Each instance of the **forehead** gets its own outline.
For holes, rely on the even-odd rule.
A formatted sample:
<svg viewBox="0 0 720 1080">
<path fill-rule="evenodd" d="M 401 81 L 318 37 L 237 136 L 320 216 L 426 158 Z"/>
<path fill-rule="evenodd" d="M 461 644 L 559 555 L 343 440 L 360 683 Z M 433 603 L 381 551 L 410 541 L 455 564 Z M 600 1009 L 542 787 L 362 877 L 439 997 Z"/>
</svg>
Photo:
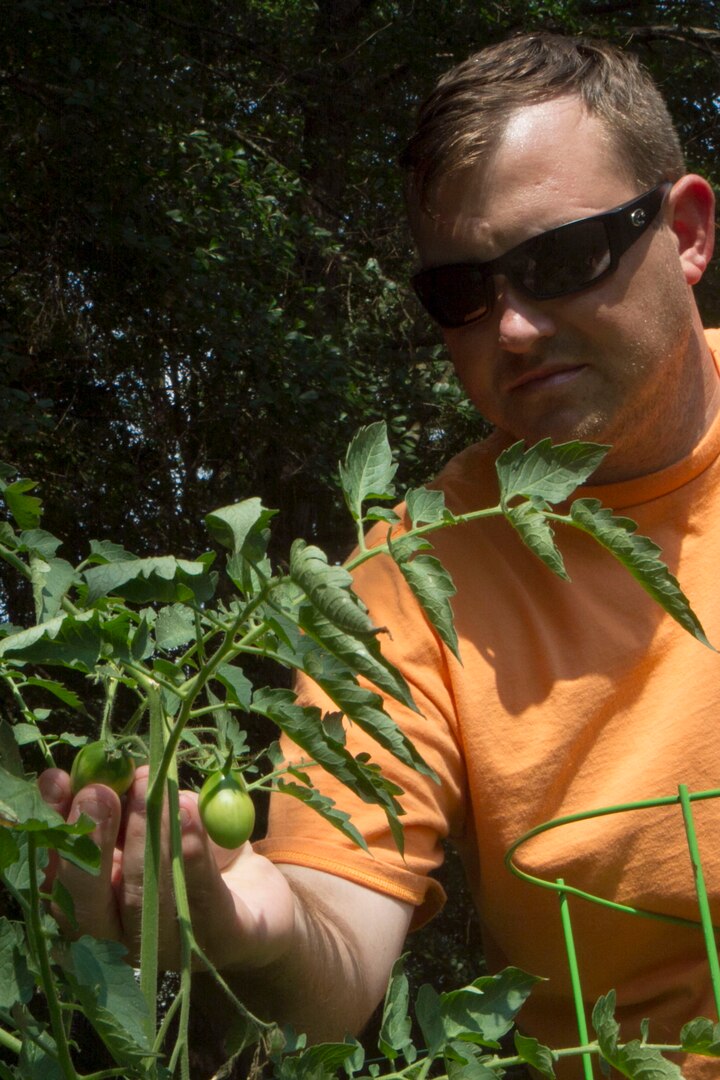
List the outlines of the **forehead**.
<svg viewBox="0 0 720 1080">
<path fill-rule="evenodd" d="M 632 197 L 637 191 L 617 158 L 616 151 L 602 121 L 588 113 L 577 99 L 567 97 L 522 107 L 512 114 L 500 139 L 488 158 L 439 182 L 427 213 L 414 216 L 413 229 L 422 261 L 426 266 L 444 262 L 491 258 L 535 234 L 568 221 L 602 212 Z"/>
</svg>

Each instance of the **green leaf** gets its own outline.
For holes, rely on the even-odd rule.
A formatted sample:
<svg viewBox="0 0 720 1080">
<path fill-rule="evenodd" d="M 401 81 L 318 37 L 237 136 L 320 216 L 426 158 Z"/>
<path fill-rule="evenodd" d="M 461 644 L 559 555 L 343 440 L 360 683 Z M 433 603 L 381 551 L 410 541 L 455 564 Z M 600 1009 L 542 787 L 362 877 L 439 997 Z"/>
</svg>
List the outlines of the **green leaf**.
<svg viewBox="0 0 720 1080">
<path fill-rule="evenodd" d="M 468 986 L 442 995 L 442 1017 L 447 1039 L 458 1038 L 495 1047 L 499 1046 L 499 1041 L 512 1027 L 517 1014 L 540 979 L 516 968 L 508 967 L 496 975 L 480 977 Z"/>
<path fill-rule="evenodd" d="M 80 711 L 85 711 L 84 704 L 75 692 L 69 689 L 62 684 L 54 680 L 40 678 L 32 676 L 25 681 L 24 686 L 34 686 L 42 688 L 56 697 L 71 708 Z"/>
<path fill-rule="evenodd" d="M 592 1020 L 602 1058 L 622 1075 L 632 1080 L 682 1080 L 682 1074 L 679 1067 L 663 1058 L 658 1050 L 645 1046 L 636 1039 L 623 1045 L 619 1043 L 619 1026 L 614 1018 L 616 996 L 614 990 L 598 1000 L 593 1011 Z"/>
<path fill-rule="evenodd" d="M 435 556 L 421 554 L 410 560 L 399 561 L 398 565 L 413 594 L 442 640 L 460 661 L 459 649 L 450 599 L 457 592 L 449 573 Z M 394 545 L 390 544 L 390 554 L 394 554 Z"/>
<path fill-rule="evenodd" d="M 212 536 L 221 544 L 235 554 L 242 553 L 252 561 L 256 561 L 264 555 L 267 546 L 268 524 L 277 511 L 264 508 L 259 498 L 252 498 L 216 510 L 205 516 L 205 523 Z"/>
<path fill-rule="evenodd" d="M 352 823 L 348 813 L 337 808 L 333 800 L 321 793 L 311 785 L 309 777 L 304 777 L 307 783 L 298 783 L 279 778 L 276 783 L 276 790 L 295 798 L 319 814 L 331 825 L 336 828 L 353 842 L 367 851 L 368 847 L 364 838 Z M 290 769 L 290 774 L 299 778 L 304 776 L 298 770 Z"/>
<path fill-rule="evenodd" d="M 534 1038 L 525 1036 L 515 1030 L 514 1037 L 514 1044 L 518 1055 L 524 1062 L 533 1066 L 541 1076 L 545 1077 L 549 1080 L 555 1080 L 555 1073 L 553 1067 L 553 1058 L 552 1051 L 547 1047 L 541 1044 Z"/>
<path fill-rule="evenodd" d="M 305 604 L 299 611 L 299 625 L 316 643 L 343 663 L 354 673 L 362 675 L 384 692 L 413 710 L 418 711 L 408 686 L 402 675 L 383 655 L 377 637 L 365 637 L 359 638 L 345 633 L 327 619 L 315 608 Z"/>
<path fill-rule="evenodd" d="M 301 538 L 293 543 L 290 556 L 290 577 L 303 591 L 322 616 L 343 632 L 362 638 L 371 637 L 380 632 L 379 628 L 374 627 L 358 597 L 351 592 L 352 577 L 343 567 L 329 565 L 325 553 L 317 547 L 308 545 Z"/>
<path fill-rule="evenodd" d="M 295 704 L 295 695 L 289 690 L 264 688 L 255 692 L 251 710 L 266 716 L 275 723 L 315 762 L 347 786 L 365 802 L 380 805 L 385 813 L 396 845 L 402 851 L 403 840 L 399 817 L 403 811 L 395 796 L 402 794 L 401 789 L 382 775 L 379 767 L 365 761 L 362 756 L 352 757 L 341 741 L 333 737 L 323 724 L 320 709 Z"/>
<path fill-rule="evenodd" d="M 294 1056 L 287 1056 L 277 1065 L 273 1074 L 275 1080 L 333 1080 L 337 1075 L 337 1070 L 352 1059 L 357 1059 L 358 1044 L 354 1041 L 349 1043 L 316 1044 Z"/>
<path fill-rule="evenodd" d="M 507 508 L 504 515 L 517 531 L 524 542 L 537 557 L 541 559 L 550 570 L 564 580 L 569 580 L 560 552 L 555 544 L 553 531 L 543 512 L 529 501 Z"/>
<path fill-rule="evenodd" d="M 0 818 L 5 826 L 12 828 L 14 833 L 32 832 L 38 846 L 53 848 L 74 863 L 92 873 L 96 873 L 99 867 L 99 849 L 86 835 L 96 827 L 85 815 L 71 825 L 43 800 L 36 783 L 0 768 Z"/>
<path fill-rule="evenodd" d="M 523 442 L 517 442 L 499 455 L 495 465 L 500 485 L 501 501 L 504 507 L 515 497 L 537 498 L 552 504 L 564 501 L 583 483 L 592 475 L 608 452 L 609 447 L 596 444 L 575 441 L 553 446 L 550 439 L 544 439 L 525 451 Z"/>
<path fill-rule="evenodd" d="M 42 558 L 51 559 L 63 542 L 45 530 L 41 529 L 30 529 L 22 532 L 19 537 L 19 549 L 38 555 Z"/>
<path fill-rule="evenodd" d="M 147 1035 L 148 1015 L 144 999 L 131 967 L 123 960 L 127 950 L 117 942 L 96 940 L 88 936 L 83 936 L 61 955 L 60 961 L 68 980 L 88 1019 L 100 1036 L 116 1062 L 121 1066 L 132 1067 L 152 1051 Z"/>
<path fill-rule="evenodd" d="M 159 648 L 168 651 L 184 646 L 195 638 L 196 627 L 195 622 L 195 615 L 192 609 L 182 604 L 172 604 L 161 608 L 156 619 L 154 629 L 156 643 Z"/>
<path fill-rule="evenodd" d="M 345 665 L 340 665 L 325 654 L 318 650 L 306 655 L 303 668 L 318 684 L 338 707 L 345 716 L 373 738 L 380 745 L 409 767 L 438 781 L 436 774 L 424 761 L 411 742 L 385 711 L 381 697 L 365 687 L 361 687 L 349 673 Z"/>
<path fill-rule="evenodd" d="M 208 573 L 204 563 L 178 559 L 171 555 L 142 559 L 132 559 L 104 564 L 85 571 L 83 576 L 88 586 L 88 602 L 92 604 L 99 598 L 114 595 L 135 603 L 149 603 L 154 601 L 165 603 L 194 601 L 200 603 L 205 602 L 213 597 L 215 586 L 215 576 Z"/>
<path fill-rule="evenodd" d="M 400 1052 L 409 1064 L 416 1060 L 417 1052 L 411 1037 L 412 1021 L 409 1015 L 409 983 L 404 971 L 404 956 L 400 956 L 394 963 L 385 996 L 381 1028 L 378 1040 L 378 1047 L 388 1060 L 394 1062 Z"/>
<path fill-rule="evenodd" d="M 720 1056 L 720 1025 L 706 1018 L 698 1017 L 683 1026 L 680 1036 L 682 1049 L 689 1052 L 711 1056 Z"/>
<path fill-rule="evenodd" d="M 442 1049 L 447 1041 L 442 1015 L 442 998 L 430 984 L 423 984 L 418 991 L 415 1006 L 415 1014 L 423 1036 L 428 1056 L 435 1057 Z"/>
<path fill-rule="evenodd" d="M 10 921 L 3 916 L 0 920 L 0 1009 L 11 1010 L 18 1002 L 27 1003 L 32 996 L 34 989 L 34 979 L 28 968 L 25 955 L 26 945 L 21 925 Z"/>
<path fill-rule="evenodd" d="M 697 617 L 693 611 L 677 580 L 659 557 L 660 549 L 652 540 L 635 532 L 638 524 L 627 518 L 614 516 L 612 510 L 604 507 L 596 499 L 580 499 L 573 502 L 571 512 L 572 521 L 590 535 L 621 563 L 656 602 L 684 629 L 702 643 L 712 648 Z"/>
<path fill-rule="evenodd" d="M 454 516 L 445 506 L 445 497 L 442 491 L 422 487 L 408 492 L 405 499 L 407 512 L 414 527 L 424 524 L 439 524 L 445 522 L 449 523 L 455 520 Z"/>
<path fill-rule="evenodd" d="M 228 692 L 228 700 L 246 710 L 250 708 L 253 687 L 251 682 L 245 675 L 241 668 L 230 664 L 219 665 L 215 675 L 216 679 L 223 684 Z"/>
<path fill-rule="evenodd" d="M 42 513 L 42 505 L 39 498 L 25 494 L 37 486 L 36 482 L 28 479 L 21 479 L 4 487 L 3 496 L 7 506 L 20 530 L 33 529 L 38 526 Z"/>
<path fill-rule="evenodd" d="M 128 561 L 138 557 L 133 554 L 128 552 L 120 545 L 111 541 L 104 541 L 90 540 L 90 549 L 91 553 L 87 560 L 88 562 L 96 564 L 104 564 L 110 562 L 119 562 Z"/>
<path fill-rule="evenodd" d="M 346 453 L 345 462 L 339 465 L 339 474 L 346 503 L 354 520 L 358 522 L 363 521 L 362 504 L 369 499 L 387 500 L 394 497 L 393 478 L 397 469 L 388 441 L 386 424 L 380 421 L 360 429 L 352 440 Z"/>
<path fill-rule="evenodd" d="M 75 580 L 75 571 L 71 564 L 62 559 L 52 558 L 46 560 L 33 555 L 30 559 L 30 570 L 35 610 L 35 616 L 38 623 L 44 622 L 58 614 L 63 598 Z"/>
<path fill-rule="evenodd" d="M 76 616 L 60 615 L 41 624 L 6 636 L 0 642 L 0 659 L 4 658 L 42 664 L 58 664 L 91 672 L 99 658 L 103 647 L 98 615 L 93 611 Z"/>
</svg>

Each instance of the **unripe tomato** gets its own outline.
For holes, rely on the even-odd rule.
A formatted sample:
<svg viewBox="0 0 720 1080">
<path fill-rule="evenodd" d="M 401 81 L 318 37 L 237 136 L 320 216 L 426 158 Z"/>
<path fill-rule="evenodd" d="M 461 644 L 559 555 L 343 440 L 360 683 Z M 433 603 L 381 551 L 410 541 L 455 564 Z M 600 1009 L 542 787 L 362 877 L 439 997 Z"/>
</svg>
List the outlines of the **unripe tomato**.
<svg viewBox="0 0 720 1080">
<path fill-rule="evenodd" d="M 253 802 L 245 787 L 240 770 L 233 769 L 228 775 L 219 770 L 209 775 L 202 786 L 199 795 L 199 807 L 201 818 L 206 830 L 213 841 L 221 847 L 229 849 L 239 847 L 251 837 L 255 822 L 255 811 Z"/>
<path fill-rule="evenodd" d="M 73 795 L 88 784 L 95 783 L 103 784 L 111 788 L 119 795 L 124 794 L 132 784 L 135 773 L 135 762 L 129 751 L 120 747 L 109 749 L 101 740 L 86 744 L 76 755 L 71 768 L 71 780 Z"/>
</svg>

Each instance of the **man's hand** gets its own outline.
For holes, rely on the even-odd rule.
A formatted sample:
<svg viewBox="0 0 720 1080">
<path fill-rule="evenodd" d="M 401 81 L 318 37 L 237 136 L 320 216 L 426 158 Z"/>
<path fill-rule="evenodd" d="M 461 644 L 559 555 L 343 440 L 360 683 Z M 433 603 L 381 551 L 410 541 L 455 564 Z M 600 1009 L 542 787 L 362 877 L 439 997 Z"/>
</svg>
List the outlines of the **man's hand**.
<svg viewBox="0 0 720 1080">
<path fill-rule="evenodd" d="M 358 1033 L 383 995 L 393 963 L 402 949 L 413 909 L 409 904 L 329 873 L 301 866 L 276 865 L 253 851 L 250 842 L 233 852 L 220 848 L 209 839 L 201 822 L 195 793 L 180 792 L 183 858 L 193 929 L 200 947 L 236 989 L 239 997 L 257 1016 L 293 1025 L 313 1041 L 341 1040 L 347 1032 Z M 68 774 L 51 768 L 38 777 L 44 800 L 72 822 L 84 813 L 97 823 L 91 836 L 101 849 L 101 872 L 96 878 L 61 859 L 51 862 L 48 875 L 61 881 L 73 898 L 79 933 L 118 940 L 128 947 L 130 961 L 136 961 L 139 954 L 148 769 L 142 766 L 123 802 L 108 786 L 89 784 L 73 798 Z M 170 881 L 167 820 L 163 824 L 163 854 L 159 962 L 162 969 L 173 970 L 179 966 L 179 941 Z M 205 980 L 202 994 L 220 1024 L 228 1003 L 211 980 Z"/>
<path fill-rule="evenodd" d="M 231 852 L 212 843 L 200 821 L 196 794 L 184 790 L 179 796 L 185 872 L 193 926 L 199 945 L 218 967 L 250 970 L 273 963 L 291 947 L 295 926 L 295 897 L 285 876 L 273 863 L 254 853 L 249 843 Z M 123 802 L 111 789 L 98 783 L 86 786 L 73 798 L 68 774 L 52 768 L 39 775 L 40 790 L 47 803 L 72 822 L 84 813 L 97 823 L 91 836 L 101 850 L 101 871 L 96 878 L 63 859 L 51 863 L 50 876 L 56 876 L 72 895 L 79 932 L 124 942 L 133 962 L 139 955 L 148 769 L 140 766 L 134 782 Z M 163 853 L 159 961 L 162 969 L 177 969 L 180 954 L 176 919 L 168 917 L 173 905 L 170 880 L 167 820 L 163 822 Z"/>
</svg>

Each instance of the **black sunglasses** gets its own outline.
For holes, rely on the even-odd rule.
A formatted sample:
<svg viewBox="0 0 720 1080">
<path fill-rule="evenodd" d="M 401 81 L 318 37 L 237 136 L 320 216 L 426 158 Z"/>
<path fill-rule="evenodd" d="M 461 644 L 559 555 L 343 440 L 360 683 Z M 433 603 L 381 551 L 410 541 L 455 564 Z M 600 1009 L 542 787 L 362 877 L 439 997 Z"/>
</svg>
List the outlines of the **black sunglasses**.
<svg viewBox="0 0 720 1080">
<path fill-rule="evenodd" d="M 491 312 L 495 299 L 494 275 L 502 274 L 515 286 L 534 299 L 546 300 L 581 291 L 599 282 L 614 272 L 621 257 L 654 221 L 672 184 L 666 181 L 638 197 L 604 213 L 571 221 L 530 238 L 496 258 L 485 262 L 449 264 L 421 270 L 410 279 L 418 297 L 430 315 L 444 328 L 457 328 L 482 319 Z"/>
</svg>

